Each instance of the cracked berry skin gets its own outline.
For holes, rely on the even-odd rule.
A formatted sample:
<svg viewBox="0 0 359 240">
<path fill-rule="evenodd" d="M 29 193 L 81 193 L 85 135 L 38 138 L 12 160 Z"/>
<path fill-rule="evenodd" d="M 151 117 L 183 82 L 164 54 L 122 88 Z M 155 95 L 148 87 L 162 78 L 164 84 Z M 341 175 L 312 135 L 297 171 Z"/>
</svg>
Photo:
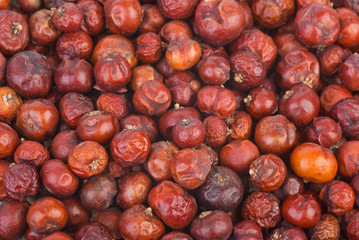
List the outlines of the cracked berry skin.
<svg viewBox="0 0 359 240">
<path fill-rule="evenodd" d="M 151 144 L 155 142 L 158 136 L 158 129 L 155 121 L 150 117 L 144 115 L 130 114 L 120 120 L 120 128 L 121 130 L 128 129 L 133 129 L 138 130 L 144 133 L 146 137 L 150 140 Z"/>
<path fill-rule="evenodd" d="M 277 54 L 277 48 L 272 38 L 264 33 L 258 29 L 252 28 L 254 29 L 247 29 L 242 32 L 229 46 L 230 53 L 232 54 L 238 51 L 245 50 L 251 51 L 259 56 L 263 62 L 266 70 L 269 70 L 276 58 Z"/>
<path fill-rule="evenodd" d="M 92 39 L 87 33 L 80 30 L 81 31 L 64 33 L 58 38 L 56 46 L 56 50 L 57 54 L 62 60 L 76 58 L 84 59 L 88 59 L 90 56 L 93 49 L 93 43 Z"/>
<path fill-rule="evenodd" d="M 196 9 L 195 16 L 195 27 L 197 30 L 199 37 L 206 42 L 210 44 L 215 46 L 228 44 L 234 40 L 240 34 L 243 29 L 245 24 L 245 20 L 242 8 L 238 2 L 234 0 L 211 0 L 207 1 L 201 1 L 198 5 Z"/>
<path fill-rule="evenodd" d="M 182 119 L 183 119 L 190 116 L 196 118 L 201 119 L 201 117 L 197 109 L 196 109 L 192 107 L 186 107 L 182 108 L 180 107 L 176 108 L 175 106 L 175 108 L 168 111 L 160 117 L 158 123 L 158 127 L 160 132 L 167 140 L 172 141 L 172 130 L 175 124 Z"/>
<path fill-rule="evenodd" d="M 265 87 L 259 87 L 252 90 L 244 101 L 246 104 L 246 109 L 249 114 L 255 119 L 258 120 L 263 118 L 267 116 L 271 116 L 276 112 L 278 111 L 278 103 L 275 92 Z"/>
<path fill-rule="evenodd" d="M 57 29 L 54 25 L 52 20 L 53 12 L 53 11 L 46 9 L 41 9 L 32 14 L 29 20 L 29 25 L 31 40 L 31 42 L 42 45 L 50 44 L 55 42 L 61 34 L 61 31 Z"/>
<path fill-rule="evenodd" d="M 200 88 L 201 88 L 201 84 L 197 77 L 193 72 L 189 71 L 179 71 L 172 74 L 165 80 L 165 84 L 168 88 L 171 94 L 172 100 L 173 103 L 177 103 L 181 106 L 186 107 L 191 107 L 195 106 L 197 94 Z"/>
<path fill-rule="evenodd" d="M 91 99 L 88 97 L 82 94 L 75 92 L 69 92 L 62 97 L 59 104 L 59 111 L 61 115 L 62 121 L 63 119 L 66 123 L 68 125 L 72 128 L 76 128 L 78 122 L 82 115 L 86 114 L 86 113 L 94 111 L 94 106 Z"/>
<path fill-rule="evenodd" d="M 100 2 L 93 0 L 82 0 L 77 2 L 77 6 L 83 11 L 83 20 L 81 26 L 81 30 L 85 32 L 90 35 L 96 35 L 102 32 L 105 24 L 104 14 L 105 16 L 104 10 Z"/>
<path fill-rule="evenodd" d="M 294 23 L 294 32 L 298 39 L 306 45 L 315 48 L 328 46 L 334 43 L 338 39 L 340 32 L 340 23 L 339 18 L 336 12 L 332 7 L 325 5 L 317 3 L 313 3 L 302 7 L 304 8 L 299 9 L 296 15 Z"/>
<path fill-rule="evenodd" d="M 280 203 L 279 199 L 274 196 L 273 194 L 264 192 L 254 192 L 248 196 L 248 197 L 244 202 L 242 206 L 242 217 L 246 220 L 253 220 L 263 229 L 275 227 L 281 220 L 281 214 Z"/>
<path fill-rule="evenodd" d="M 203 120 L 206 132 L 205 133 L 205 143 L 211 147 L 216 148 L 216 147 L 220 147 L 225 144 L 229 130 L 231 134 L 233 132 L 232 131 L 228 129 L 225 121 L 221 118 L 217 116 L 210 116 Z"/>
</svg>

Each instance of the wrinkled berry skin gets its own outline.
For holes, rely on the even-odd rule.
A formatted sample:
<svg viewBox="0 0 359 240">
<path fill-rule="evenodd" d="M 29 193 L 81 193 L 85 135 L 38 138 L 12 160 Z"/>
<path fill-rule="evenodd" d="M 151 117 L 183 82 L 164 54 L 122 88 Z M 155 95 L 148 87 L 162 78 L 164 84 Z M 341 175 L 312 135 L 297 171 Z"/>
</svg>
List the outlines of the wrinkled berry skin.
<svg viewBox="0 0 359 240">
<path fill-rule="evenodd" d="M 59 66 L 55 71 L 54 76 L 54 81 L 59 92 L 64 94 L 65 93 L 73 92 L 80 93 L 86 93 L 90 91 L 92 86 L 93 80 L 93 70 L 91 64 L 84 60 L 77 58 L 67 59 L 63 60 Z"/>
<path fill-rule="evenodd" d="M 304 8 L 299 9 L 296 15 L 294 23 L 294 31 L 298 39 L 306 45 L 312 47 L 319 47 L 328 46 L 334 43 L 338 39 L 340 32 L 340 27 L 339 18 L 336 12 L 333 8 L 329 6 L 317 3 L 307 4 Z"/>
<path fill-rule="evenodd" d="M 232 80 L 233 78 L 232 84 L 235 89 L 245 91 L 251 90 L 261 84 L 265 78 L 266 72 L 265 66 L 261 58 L 257 54 L 247 50 L 242 50 L 236 52 L 230 56 L 230 63 L 232 74 Z"/>
<path fill-rule="evenodd" d="M 312 88 L 317 86 L 319 84 L 320 72 L 320 67 L 319 63 L 317 59 L 313 54 L 306 50 L 297 50 L 289 52 L 283 58 L 278 64 L 276 68 L 276 79 L 280 88 L 284 90 L 288 90 L 297 84 L 302 83 Z"/>
<path fill-rule="evenodd" d="M 316 117 L 308 128 L 307 131 L 307 139 L 312 142 L 322 145 L 324 147 L 329 148 L 338 142 L 342 137 L 342 131 L 340 126 L 338 122 L 337 124 L 332 118 L 326 117 Z"/>
<path fill-rule="evenodd" d="M 180 151 L 174 156 L 170 162 L 170 168 L 171 174 L 175 181 L 183 187 L 190 189 L 194 189 L 198 187 L 204 183 L 208 174 L 209 174 L 211 167 L 211 162 L 208 156 L 202 151 L 197 150 L 189 148 L 185 148 Z"/>
<path fill-rule="evenodd" d="M 12 156 L 16 150 L 20 142 L 19 136 L 15 130 L 7 124 L 2 122 L 0 122 L 0 159 L 5 159 Z"/>
<path fill-rule="evenodd" d="M 214 115 L 218 116 L 222 118 L 226 118 L 233 114 L 236 109 L 237 104 L 237 100 L 236 96 L 233 91 L 217 85 L 207 85 L 199 90 L 197 97 L 197 105 L 199 110 L 204 113 L 210 115 Z"/>
<path fill-rule="evenodd" d="M 279 101 L 279 112 L 289 119 L 289 121 L 293 122 L 296 126 L 303 127 L 309 124 L 314 118 L 318 116 L 319 112 L 320 102 L 319 98 L 316 92 L 310 87 L 303 84 L 298 84 L 289 89 L 285 94 Z"/>
<path fill-rule="evenodd" d="M 95 88 L 100 91 L 104 91 L 105 92 L 110 91 L 119 93 L 127 91 L 125 87 L 130 80 L 131 74 L 131 68 L 126 59 L 118 54 L 114 54 L 116 55 L 112 55 L 99 59 L 96 63 L 94 69 L 94 73 L 96 82 Z"/>
<path fill-rule="evenodd" d="M 322 215 L 319 221 L 310 231 L 311 238 L 312 240 L 329 239 L 339 239 L 340 235 L 340 227 L 339 222 L 336 217 L 331 214 L 325 214 L 323 215 Z"/>
<path fill-rule="evenodd" d="M 205 135 L 206 131 L 205 126 L 202 121 L 196 118 L 184 118 L 176 123 L 174 127 L 172 129 L 172 139 L 176 145 L 182 148 L 190 148 L 197 147 L 201 145 L 205 139 Z"/>
<path fill-rule="evenodd" d="M 281 158 L 273 154 L 266 154 L 261 156 L 252 162 L 250 166 L 249 173 L 252 184 L 257 188 L 263 191 L 270 192 L 275 190 L 279 188 L 282 184 L 285 179 L 286 173 L 287 175 L 287 170 L 285 165 Z M 267 172 L 271 172 L 270 176 Z"/>
<path fill-rule="evenodd" d="M 108 160 L 108 156 L 105 148 L 96 142 L 92 141 L 86 141 L 82 142 L 75 147 L 70 150 L 68 158 L 68 164 L 72 172 L 73 172 L 78 176 L 82 178 L 87 178 L 100 173 L 104 171 L 104 170 L 107 165 Z"/>
<path fill-rule="evenodd" d="M 89 222 L 81 227 L 76 233 L 74 239 L 77 240 L 100 240 L 98 239 L 105 240 L 111 240 L 113 239 L 109 231 L 103 224 L 95 222 Z"/>
<path fill-rule="evenodd" d="M 164 234 L 165 230 L 165 226 L 157 216 L 152 213 L 152 209 L 148 208 L 144 205 L 140 204 L 136 204 L 122 213 L 120 217 L 118 225 L 121 235 L 125 239 L 141 239 L 146 240 L 153 239 L 155 240 L 160 238 Z"/>
<path fill-rule="evenodd" d="M 358 138 L 359 136 L 359 126 L 358 122 L 359 118 L 359 100 L 354 98 L 345 98 L 336 103 L 331 109 L 330 111 L 330 115 L 334 120 L 338 121 L 342 129 L 343 133 L 344 136 L 350 138 Z"/>
<path fill-rule="evenodd" d="M 7 81 L 10 87 L 15 90 L 18 94 L 25 98 L 38 98 L 45 97 L 50 90 L 52 83 L 52 72 L 51 67 L 49 61 L 45 57 L 38 53 L 31 51 L 26 51 L 18 53 L 8 60 L 6 74 Z"/>
<path fill-rule="evenodd" d="M 280 202 L 273 194 L 264 192 L 253 192 L 244 202 L 242 208 L 242 215 L 244 219 L 248 220 L 252 220 L 256 222 L 261 228 L 271 228 L 275 226 L 279 223 L 281 219 L 281 215 Z"/>
<path fill-rule="evenodd" d="M 3 188 L 6 194 L 15 199 L 21 201 L 25 201 L 28 197 L 33 196 L 37 193 L 39 186 L 39 175 L 35 168 L 35 167 L 25 164 L 17 164 L 8 168 L 5 173 L 3 180 Z"/>
<path fill-rule="evenodd" d="M 0 10 L 0 32 L 2 33 L 0 36 L 0 51 L 2 54 L 11 55 L 24 50 L 27 45 L 29 41 L 29 28 L 26 19 L 21 14 L 14 11 L 6 10 Z"/>
<path fill-rule="evenodd" d="M 133 104 L 136 110 L 141 113 L 150 116 L 160 116 L 166 112 L 169 107 L 171 103 L 171 96 L 170 92 L 166 86 L 166 85 L 156 80 L 152 80 L 145 83 L 134 93 L 133 98 Z"/>
<path fill-rule="evenodd" d="M 334 214 L 335 216 L 339 216 L 343 215 L 348 212 L 353 208 L 355 200 L 355 194 L 353 188 L 347 183 L 343 181 L 339 180 L 333 180 L 324 187 L 321 191 L 319 196 L 322 201 L 326 203 L 328 212 Z"/>
<path fill-rule="evenodd" d="M 158 217 L 169 227 L 173 229 L 178 230 L 182 229 L 190 224 L 194 217 L 197 211 L 197 205 L 194 197 L 190 195 L 186 192 L 178 185 L 170 181 L 165 180 L 159 184 L 154 187 L 149 194 L 148 198 L 148 202 L 150 206 Z"/>
<path fill-rule="evenodd" d="M 241 7 L 237 1 L 233 0 L 211 0 L 209 1 L 201 1 L 196 9 L 195 16 L 195 27 L 197 30 L 199 37 L 206 42 L 210 44 L 215 46 L 228 44 L 234 40 L 240 34 L 244 27 L 245 21 L 243 12 Z"/>
<path fill-rule="evenodd" d="M 56 132 L 56 128 L 59 121 L 59 114 L 57 109 L 52 103 L 45 99 L 36 99 L 30 100 L 22 104 L 19 108 L 17 113 L 16 126 L 19 132 L 27 138 L 31 140 L 35 140 L 41 142 L 45 141 L 54 136 Z"/>
<path fill-rule="evenodd" d="M 159 9 L 164 16 L 164 17 L 174 19 L 185 19 L 190 17 L 194 12 L 199 1 L 200 0 L 185 0 L 181 1 L 171 0 L 159 0 L 157 2 Z"/>
<path fill-rule="evenodd" d="M 140 24 L 142 19 L 143 13 L 139 0 L 106 0 L 104 3 L 106 25 L 112 33 L 119 34 L 123 36 L 130 36 L 134 34 L 137 30 Z"/>
<path fill-rule="evenodd" d="M 304 228 L 309 228 L 314 226 L 319 220 L 321 216 L 321 212 L 320 207 L 318 203 L 312 196 L 303 194 L 297 194 L 288 197 L 283 203 L 282 208 L 282 214 L 284 219 L 288 222 L 297 226 Z"/>
<path fill-rule="evenodd" d="M 141 164 L 145 161 L 148 155 L 150 148 L 150 142 L 143 132 L 136 130 L 129 129 L 125 129 L 118 133 L 114 136 L 111 142 L 110 147 L 112 158 L 122 166 L 124 167 L 128 167 L 136 165 Z"/>
</svg>

